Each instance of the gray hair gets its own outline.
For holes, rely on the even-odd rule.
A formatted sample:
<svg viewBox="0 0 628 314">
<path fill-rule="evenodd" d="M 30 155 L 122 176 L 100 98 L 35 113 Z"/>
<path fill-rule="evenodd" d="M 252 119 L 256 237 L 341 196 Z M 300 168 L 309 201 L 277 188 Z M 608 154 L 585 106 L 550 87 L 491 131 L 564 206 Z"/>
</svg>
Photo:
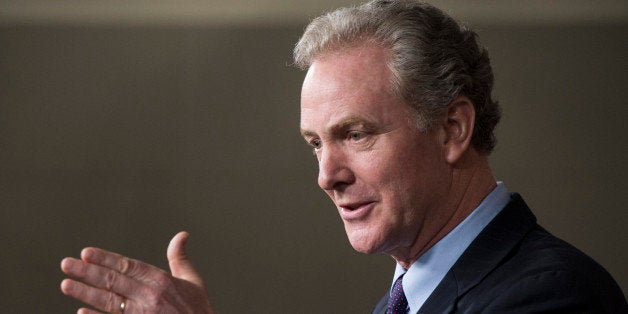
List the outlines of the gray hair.
<svg viewBox="0 0 628 314">
<path fill-rule="evenodd" d="M 493 75 L 487 50 L 477 44 L 477 34 L 464 26 L 460 26 L 455 20 L 440 10 L 428 4 L 411 0 L 374 0 L 358 7 L 342 8 L 325 14 L 315 19 L 309 24 L 294 50 L 294 64 L 305 71 L 319 55 L 333 52 L 371 42 L 381 44 L 390 50 L 391 56 L 387 66 L 391 69 L 394 79 L 391 89 L 407 103 L 417 110 L 419 119 L 419 128 L 423 131 L 431 130 L 439 116 L 443 114 L 449 104 L 459 96 L 466 96 L 473 103 L 476 113 L 476 118 L 471 144 L 481 153 L 489 154 L 495 146 L 495 139 L 493 131 L 500 119 L 500 106 L 492 98 Z"/>
</svg>

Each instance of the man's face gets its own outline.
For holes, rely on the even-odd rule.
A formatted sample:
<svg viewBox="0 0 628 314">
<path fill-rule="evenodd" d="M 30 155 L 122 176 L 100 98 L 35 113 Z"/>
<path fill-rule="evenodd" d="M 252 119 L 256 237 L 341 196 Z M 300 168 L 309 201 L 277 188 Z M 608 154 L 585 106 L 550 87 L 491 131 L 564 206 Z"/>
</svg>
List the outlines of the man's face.
<svg viewBox="0 0 628 314">
<path fill-rule="evenodd" d="M 391 73 L 386 65 L 387 50 L 375 45 L 365 45 L 317 58 L 310 68 L 303 83 L 301 103 L 301 131 L 305 139 L 313 148 L 319 164 L 318 184 L 329 196 L 336 206 L 343 221 L 347 235 L 355 250 L 366 253 L 381 252 L 393 255 L 408 250 L 417 243 L 426 243 L 448 217 L 439 209 L 451 178 L 451 172 L 444 159 L 440 133 L 438 129 L 425 133 L 417 129 L 414 111 L 390 91 Z"/>
</svg>

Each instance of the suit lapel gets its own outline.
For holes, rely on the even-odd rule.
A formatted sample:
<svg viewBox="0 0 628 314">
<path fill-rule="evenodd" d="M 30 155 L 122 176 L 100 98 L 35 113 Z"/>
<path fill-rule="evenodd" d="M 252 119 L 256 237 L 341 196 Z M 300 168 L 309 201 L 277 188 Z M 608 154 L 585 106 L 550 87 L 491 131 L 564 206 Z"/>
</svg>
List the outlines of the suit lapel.
<svg viewBox="0 0 628 314">
<path fill-rule="evenodd" d="M 517 194 L 512 194 L 510 202 L 484 229 L 465 251 L 439 284 L 421 308 L 418 313 L 450 313 L 456 310 L 457 300 L 469 290 L 478 284 L 490 271 L 494 269 L 505 256 L 519 243 L 526 233 L 536 225 L 536 219 L 521 197 Z"/>
<path fill-rule="evenodd" d="M 389 293 L 387 292 L 380 300 L 376 306 L 374 308 L 372 312 L 372 314 L 385 314 L 387 309 L 387 305 L 389 298 Z"/>
</svg>

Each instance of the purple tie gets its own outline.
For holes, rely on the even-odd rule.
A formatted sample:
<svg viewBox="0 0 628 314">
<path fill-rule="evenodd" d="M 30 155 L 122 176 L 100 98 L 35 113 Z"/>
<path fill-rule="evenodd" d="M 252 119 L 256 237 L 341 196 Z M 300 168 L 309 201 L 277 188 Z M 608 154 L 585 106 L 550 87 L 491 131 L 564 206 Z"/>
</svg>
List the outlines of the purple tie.
<svg viewBox="0 0 628 314">
<path fill-rule="evenodd" d="M 408 302 L 404 293 L 402 283 L 402 279 L 405 274 L 397 279 L 392 289 L 390 297 L 387 305 L 387 309 L 386 314 L 406 314 L 407 310 Z"/>
</svg>

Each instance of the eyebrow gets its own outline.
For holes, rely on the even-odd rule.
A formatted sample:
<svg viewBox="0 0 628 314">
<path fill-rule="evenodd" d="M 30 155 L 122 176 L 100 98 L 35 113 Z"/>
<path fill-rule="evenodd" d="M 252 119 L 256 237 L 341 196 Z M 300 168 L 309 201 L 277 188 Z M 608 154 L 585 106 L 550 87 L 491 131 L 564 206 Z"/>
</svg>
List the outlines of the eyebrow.
<svg viewBox="0 0 628 314">
<path fill-rule="evenodd" d="M 343 132 L 349 128 L 357 125 L 361 125 L 368 129 L 375 129 L 375 124 L 369 121 L 368 121 L 361 117 L 349 117 L 330 127 L 331 134 L 335 134 Z M 313 137 L 317 135 L 315 132 L 301 129 L 300 133 L 304 137 Z"/>
</svg>

